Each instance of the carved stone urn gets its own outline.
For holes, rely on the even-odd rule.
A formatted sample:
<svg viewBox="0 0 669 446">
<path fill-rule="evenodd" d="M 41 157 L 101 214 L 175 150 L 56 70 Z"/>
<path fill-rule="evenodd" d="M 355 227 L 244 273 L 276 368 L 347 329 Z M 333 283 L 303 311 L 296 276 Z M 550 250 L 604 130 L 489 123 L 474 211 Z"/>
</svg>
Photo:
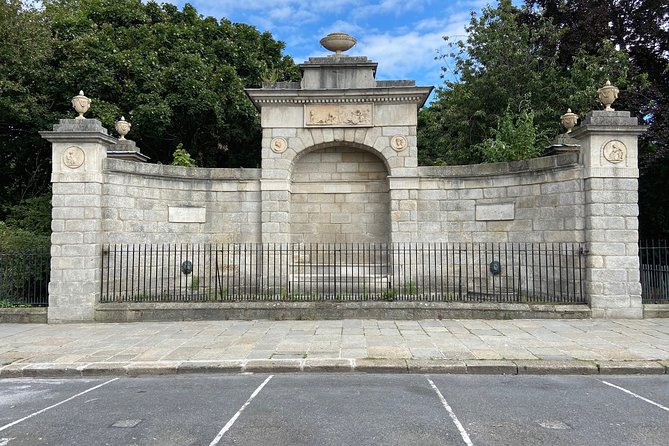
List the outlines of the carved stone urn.
<svg viewBox="0 0 669 446">
<path fill-rule="evenodd" d="M 341 55 L 342 52 L 348 50 L 354 46 L 357 42 L 355 38 L 345 33 L 338 32 L 329 34 L 320 40 L 320 44 L 327 49 L 331 51 L 335 52 L 336 55 Z"/>
<path fill-rule="evenodd" d="M 120 135 L 119 140 L 125 140 L 125 135 L 129 132 L 131 127 L 131 123 L 127 122 L 123 116 L 122 116 L 119 121 L 116 122 L 115 126 L 116 132 Z"/>
<path fill-rule="evenodd" d="M 560 117 L 561 123 L 566 129 L 566 134 L 569 134 L 576 125 L 578 120 L 578 115 L 572 112 L 570 107 L 565 114 Z"/>
<path fill-rule="evenodd" d="M 613 86 L 609 80 L 607 80 L 605 86 L 601 87 L 598 91 L 599 99 L 601 103 L 605 106 L 605 111 L 615 111 L 610 105 L 618 98 L 619 90 L 617 87 Z"/>
<path fill-rule="evenodd" d="M 79 115 L 74 119 L 85 119 L 84 115 L 90 107 L 92 101 L 84 95 L 84 91 L 80 91 L 78 95 L 74 96 L 72 99 L 72 105 L 75 110 Z"/>
</svg>

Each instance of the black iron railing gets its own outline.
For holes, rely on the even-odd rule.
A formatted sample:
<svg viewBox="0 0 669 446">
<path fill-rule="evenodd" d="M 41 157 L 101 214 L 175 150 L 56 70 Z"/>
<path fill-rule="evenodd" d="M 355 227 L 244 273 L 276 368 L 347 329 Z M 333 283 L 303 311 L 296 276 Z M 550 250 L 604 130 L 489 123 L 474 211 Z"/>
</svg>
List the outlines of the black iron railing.
<svg viewBox="0 0 669 446">
<path fill-rule="evenodd" d="M 432 243 L 408 243 L 404 244 L 305 244 L 107 245 L 103 247 L 101 302 L 262 301 L 352 301 L 372 300 L 562 303 L 586 303 L 583 291 L 583 263 L 579 244 L 554 243 L 462 244 Z"/>
<path fill-rule="evenodd" d="M 37 251 L 35 252 L 0 252 L 0 305 L 4 306 L 23 305 L 44 306 L 48 305 L 48 287 L 50 272 L 50 251 Z"/>
<path fill-rule="evenodd" d="M 640 241 L 639 251 L 641 270 L 642 299 L 643 303 L 656 304 L 669 304 L 669 243 L 665 240 Z"/>
</svg>

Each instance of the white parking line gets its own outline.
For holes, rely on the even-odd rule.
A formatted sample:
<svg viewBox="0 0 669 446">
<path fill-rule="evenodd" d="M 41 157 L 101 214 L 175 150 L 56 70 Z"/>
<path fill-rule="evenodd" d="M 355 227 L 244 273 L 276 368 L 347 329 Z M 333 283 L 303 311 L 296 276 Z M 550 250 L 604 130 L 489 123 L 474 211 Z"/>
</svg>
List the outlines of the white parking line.
<svg viewBox="0 0 669 446">
<path fill-rule="evenodd" d="M 85 394 L 102 387 L 106 385 L 119 379 L 120 378 L 114 378 L 110 380 L 81 392 L 62 401 L 50 406 L 33 413 L 20 419 L 0 427 L 0 432 L 26 420 L 43 413 L 51 409 L 61 405 L 74 399 Z"/>
<path fill-rule="evenodd" d="M 219 443 L 224 434 L 230 429 L 242 412 L 259 393 L 263 388 L 270 380 L 274 375 L 270 375 L 251 395 L 241 408 L 237 412 L 226 424 L 212 441 L 209 446 L 214 446 Z"/>
<path fill-rule="evenodd" d="M 468 446 L 474 446 L 468 434 L 459 420 L 452 409 L 443 396 L 437 387 L 429 377 L 425 377 L 431 386 L 438 396 L 442 404 L 448 413 L 458 430 L 464 442 Z"/>
<path fill-rule="evenodd" d="M 644 397 L 637 394 L 631 391 L 611 383 L 603 380 L 599 380 L 603 383 L 609 386 L 613 387 L 631 395 L 646 402 L 656 406 L 664 410 L 669 412 L 669 408 L 662 405 Z"/>
</svg>

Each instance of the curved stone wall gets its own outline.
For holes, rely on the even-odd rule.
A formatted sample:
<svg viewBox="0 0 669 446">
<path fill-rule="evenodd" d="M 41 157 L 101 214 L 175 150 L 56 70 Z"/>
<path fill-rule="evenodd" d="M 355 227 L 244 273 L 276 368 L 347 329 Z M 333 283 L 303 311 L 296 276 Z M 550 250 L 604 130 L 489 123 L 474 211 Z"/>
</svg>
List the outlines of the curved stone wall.
<svg viewBox="0 0 669 446">
<path fill-rule="evenodd" d="M 584 242 L 585 216 L 585 193 L 581 167 L 576 154 L 566 154 L 516 162 L 462 166 L 422 167 L 418 169 L 419 183 L 416 211 L 417 229 L 416 233 L 422 241 L 467 242 Z M 402 218 L 409 217 L 403 213 Z"/>
<path fill-rule="evenodd" d="M 105 178 L 102 188 L 102 221 L 105 243 L 251 243 L 260 242 L 260 169 L 220 169 L 192 168 L 140 163 L 111 159 L 106 159 L 103 171 Z"/>
<path fill-rule="evenodd" d="M 382 243 L 389 242 L 584 242 L 585 218 L 585 194 L 582 170 L 576 154 L 553 156 L 518 162 L 463 166 L 419 167 L 415 178 L 388 175 L 387 164 L 372 150 L 361 150 L 357 145 L 333 143 L 305 149 L 290 167 L 287 217 L 280 227 L 292 243 Z M 284 193 L 262 193 L 260 169 L 211 169 L 168 166 L 107 159 L 104 165 L 102 191 L 102 228 L 105 243 L 256 243 L 262 240 L 261 214 L 283 208 Z M 55 183 L 54 195 L 65 193 L 66 184 Z"/>
</svg>

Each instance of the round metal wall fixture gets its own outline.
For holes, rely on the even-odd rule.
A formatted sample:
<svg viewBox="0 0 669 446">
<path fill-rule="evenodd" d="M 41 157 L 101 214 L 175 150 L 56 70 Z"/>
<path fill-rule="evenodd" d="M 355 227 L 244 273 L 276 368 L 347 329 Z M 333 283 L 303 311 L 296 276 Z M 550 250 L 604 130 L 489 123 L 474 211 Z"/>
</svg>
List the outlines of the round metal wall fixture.
<svg viewBox="0 0 669 446">
<path fill-rule="evenodd" d="M 187 260 L 181 263 L 181 272 L 186 275 L 192 273 L 193 269 L 193 265 L 191 261 Z"/>
<path fill-rule="evenodd" d="M 501 263 L 498 261 L 492 261 L 489 265 L 489 269 L 492 275 L 499 275 L 501 272 Z"/>
</svg>

